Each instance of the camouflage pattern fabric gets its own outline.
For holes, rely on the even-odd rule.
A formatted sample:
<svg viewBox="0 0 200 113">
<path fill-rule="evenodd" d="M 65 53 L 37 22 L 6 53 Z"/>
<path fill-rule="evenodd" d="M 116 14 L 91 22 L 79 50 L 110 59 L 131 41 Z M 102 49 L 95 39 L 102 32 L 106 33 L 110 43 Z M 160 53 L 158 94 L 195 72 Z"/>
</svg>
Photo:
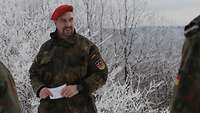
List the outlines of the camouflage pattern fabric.
<svg viewBox="0 0 200 113">
<path fill-rule="evenodd" d="M 70 98 L 64 98 L 53 100 L 48 99 L 50 98 L 41 99 L 38 111 L 40 113 L 95 113 L 97 112 L 95 104 L 95 97 L 91 94 L 106 83 L 108 70 L 106 65 L 99 52 L 98 48 L 94 44 L 84 37 L 75 32 L 73 36 L 66 39 L 61 39 L 57 37 L 57 32 L 50 33 L 51 39 L 46 42 L 41 46 L 40 50 L 35 59 L 30 69 L 30 75 L 32 86 L 37 96 L 38 96 L 41 88 L 45 87 L 52 88 L 65 84 L 69 85 L 76 84 L 83 87 L 81 91 L 76 95 Z"/>
<path fill-rule="evenodd" d="M 22 113 L 21 110 L 20 105 L 18 100 L 18 96 L 17 96 L 15 84 L 13 79 L 10 73 L 7 68 L 3 65 L 4 64 L 0 62 L 0 113 Z"/>
<path fill-rule="evenodd" d="M 171 113 L 200 113 L 200 16 L 198 16 L 185 27 L 185 36 L 186 38 L 183 46 L 181 63 L 177 77 L 176 92 L 173 105 L 171 111 Z"/>
</svg>

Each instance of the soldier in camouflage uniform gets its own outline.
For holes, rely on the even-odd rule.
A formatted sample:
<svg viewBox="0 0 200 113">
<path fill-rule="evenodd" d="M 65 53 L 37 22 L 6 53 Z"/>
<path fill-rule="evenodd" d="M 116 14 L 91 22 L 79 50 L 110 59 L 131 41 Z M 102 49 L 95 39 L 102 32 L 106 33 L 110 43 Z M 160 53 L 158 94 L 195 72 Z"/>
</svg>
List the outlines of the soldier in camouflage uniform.
<svg viewBox="0 0 200 113">
<path fill-rule="evenodd" d="M 4 64 L 0 62 L 0 113 L 22 113 L 20 107 L 17 94 L 16 91 L 16 89 L 14 81 L 10 73 L 7 68 L 3 65 Z"/>
<path fill-rule="evenodd" d="M 186 38 L 183 46 L 182 55 L 181 66 L 180 64 L 179 72 L 176 79 L 177 82 L 175 88 L 176 86 L 176 93 L 173 105 L 171 111 L 171 113 L 200 113 L 200 16 L 198 16 L 185 27 L 185 36 Z"/>
<path fill-rule="evenodd" d="M 70 5 L 61 5 L 55 10 L 51 18 L 54 22 L 56 26 L 56 31 L 50 34 L 51 39 L 45 42 L 41 47 L 30 69 L 30 75 L 32 86 L 37 96 L 41 98 L 40 103 L 38 110 L 38 113 L 96 113 L 95 99 L 92 93 L 105 84 L 107 77 L 108 70 L 106 65 L 100 54 L 98 49 L 96 45 L 83 36 L 77 33 L 74 28 L 74 24 L 73 7 Z M 66 85 L 59 94 L 62 95 L 62 98 L 53 99 L 49 98 L 55 96 L 50 90 L 50 88 L 54 88 L 64 85 L 62 84 L 66 84 Z"/>
</svg>

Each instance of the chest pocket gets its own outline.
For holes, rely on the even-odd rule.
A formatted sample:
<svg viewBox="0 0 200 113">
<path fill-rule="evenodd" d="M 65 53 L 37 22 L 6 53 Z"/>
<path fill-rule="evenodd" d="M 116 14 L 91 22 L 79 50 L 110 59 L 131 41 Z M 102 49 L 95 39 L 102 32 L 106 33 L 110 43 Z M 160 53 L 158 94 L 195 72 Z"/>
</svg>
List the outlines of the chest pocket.
<svg viewBox="0 0 200 113">
<path fill-rule="evenodd" d="M 81 51 L 81 49 L 77 47 L 78 48 L 74 48 L 73 51 L 69 50 L 69 52 L 64 53 L 66 54 L 65 57 L 64 61 L 67 69 L 66 68 L 66 73 L 70 74 L 71 75 L 66 75 L 66 78 L 72 82 L 70 83 L 76 82 L 74 83 L 79 82 L 81 81 L 79 80 L 81 80 L 86 76 L 87 70 L 87 63 L 88 59 L 87 56 L 88 58 L 87 52 L 83 51 Z M 71 76 L 72 75 L 74 76 Z"/>
<path fill-rule="evenodd" d="M 72 68 L 79 67 L 81 63 L 81 57 L 77 54 L 70 53 L 72 54 L 70 54 L 69 52 L 67 56 L 66 54 L 66 58 L 64 60 L 65 64 L 70 68 Z"/>
<path fill-rule="evenodd" d="M 78 47 L 68 48 L 63 47 L 59 47 L 57 46 L 55 50 L 48 55 L 49 54 L 45 55 L 48 57 L 48 61 L 43 65 L 45 68 L 45 70 L 43 76 L 46 82 L 48 80 L 49 82 L 47 83 L 60 83 L 61 81 L 65 81 L 69 83 L 75 83 L 85 76 L 87 72 L 87 53 L 83 51 Z"/>
</svg>

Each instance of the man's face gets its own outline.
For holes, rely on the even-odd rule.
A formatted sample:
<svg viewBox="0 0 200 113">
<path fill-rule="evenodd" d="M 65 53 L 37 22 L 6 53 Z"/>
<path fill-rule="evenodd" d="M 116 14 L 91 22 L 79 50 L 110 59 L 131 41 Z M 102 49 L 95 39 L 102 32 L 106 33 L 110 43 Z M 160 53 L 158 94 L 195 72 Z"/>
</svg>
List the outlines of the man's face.
<svg viewBox="0 0 200 113">
<path fill-rule="evenodd" d="M 59 19 L 55 20 L 55 24 L 60 36 L 62 37 L 60 38 L 66 38 L 70 36 L 74 33 L 74 17 L 72 12 L 66 12 L 66 13 L 59 17 L 57 18 Z"/>
</svg>

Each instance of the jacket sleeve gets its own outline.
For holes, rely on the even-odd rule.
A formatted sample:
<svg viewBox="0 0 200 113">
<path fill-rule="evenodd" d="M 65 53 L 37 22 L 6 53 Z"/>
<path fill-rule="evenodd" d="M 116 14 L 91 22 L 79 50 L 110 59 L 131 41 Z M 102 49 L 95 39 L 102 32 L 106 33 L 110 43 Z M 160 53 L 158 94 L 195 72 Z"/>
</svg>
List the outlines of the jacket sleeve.
<svg viewBox="0 0 200 113">
<path fill-rule="evenodd" d="M 97 47 L 93 44 L 90 49 L 89 56 L 88 66 L 87 73 L 87 77 L 83 80 L 82 81 L 81 86 L 84 88 L 81 88 L 85 91 L 83 92 L 91 93 L 95 92 L 98 88 L 102 87 L 106 82 L 108 73 L 108 69 L 106 64 L 104 60 L 103 60 Z"/>
<path fill-rule="evenodd" d="M 38 54 L 36 56 L 29 70 L 31 82 L 31 84 L 35 93 L 36 93 L 36 96 L 39 97 L 39 93 L 42 88 L 46 86 L 45 85 L 41 80 L 41 76 L 42 76 L 40 72 L 41 70 L 40 71 L 42 59 L 43 54 L 42 56 L 43 52 L 44 54 L 45 49 L 45 45 L 42 45 L 40 49 Z"/>
</svg>

